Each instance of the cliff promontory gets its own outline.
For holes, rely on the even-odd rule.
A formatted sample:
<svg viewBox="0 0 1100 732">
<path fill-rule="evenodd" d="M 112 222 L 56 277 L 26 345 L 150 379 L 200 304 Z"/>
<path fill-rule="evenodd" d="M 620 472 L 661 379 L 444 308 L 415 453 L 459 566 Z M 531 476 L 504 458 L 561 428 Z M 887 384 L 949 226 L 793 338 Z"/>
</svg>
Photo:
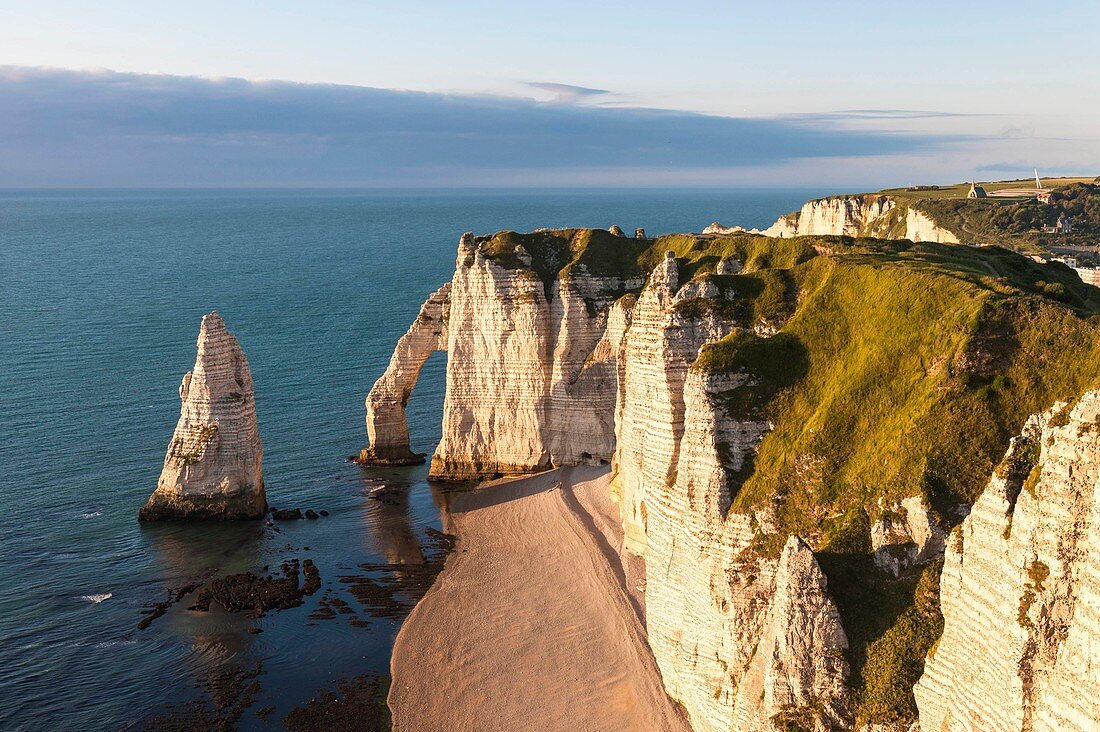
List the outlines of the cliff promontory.
<svg viewBox="0 0 1100 732">
<path fill-rule="evenodd" d="M 957 631 L 950 596 L 953 558 L 948 548 L 942 615 L 938 589 L 946 536 L 970 512 L 1014 433 L 1034 414 L 1100 384 L 1100 294 L 1064 267 L 1045 266 L 1005 249 L 844 236 L 770 237 L 746 233 L 628 238 L 605 230 L 568 230 L 462 237 L 446 315 L 447 384 L 442 440 L 432 460 L 433 476 L 457 479 L 609 461 L 627 549 L 644 559 L 645 630 L 667 692 L 684 708 L 696 730 L 908 728 L 927 713 L 912 691 L 946 621 L 945 643 Z M 863 200 L 837 208 L 839 217 L 867 220 L 898 215 L 885 201 Z M 401 409 L 413 384 L 408 381 L 374 410 Z M 965 714 L 982 714 L 977 702 L 959 696 Z M 437 349 L 442 329 L 423 341 Z M 806 219 L 824 222 L 831 216 L 820 210 Z M 414 355 L 400 369 L 415 373 Z"/>
<path fill-rule="evenodd" d="M 262 517 L 267 509 L 262 472 L 262 448 L 258 430 L 252 379 L 247 360 L 236 339 L 215 311 L 203 317 L 197 343 L 197 354 L 194 368 L 184 376 L 179 391 L 181 402 L 180 416 L 168 448 L 157 487 L 138 515 L 143 520 L 214 519 L 245 519 Z"/>
</svg>

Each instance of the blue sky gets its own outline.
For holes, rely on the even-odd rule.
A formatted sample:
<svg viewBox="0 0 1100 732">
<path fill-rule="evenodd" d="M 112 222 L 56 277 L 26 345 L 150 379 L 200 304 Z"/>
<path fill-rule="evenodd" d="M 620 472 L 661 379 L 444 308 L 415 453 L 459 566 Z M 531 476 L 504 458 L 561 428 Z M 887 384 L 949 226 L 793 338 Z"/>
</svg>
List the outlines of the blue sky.
<svg viewBox="0 0 1100 732">
<path fill-rule="evenodd" d="M 11 2 L 0 1 L 0 186 L 115 185 L 825 185 L 860 187 L 1022 174 L 1037 166 L 1046 174 L 1100 173 L 1100 3 L 1078 0 L 1059 2 L 809 2 L 340 2 Z"/>
</svg>

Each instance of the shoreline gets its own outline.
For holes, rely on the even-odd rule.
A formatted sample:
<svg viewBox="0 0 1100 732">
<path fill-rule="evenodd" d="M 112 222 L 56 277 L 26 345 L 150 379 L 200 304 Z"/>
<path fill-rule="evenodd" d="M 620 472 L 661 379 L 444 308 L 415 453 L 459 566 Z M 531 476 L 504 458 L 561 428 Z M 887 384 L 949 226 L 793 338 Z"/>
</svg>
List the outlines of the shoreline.
<svg viewBox="0 0 1100 732">
<path fill-rule="evenodd" d="M 392 684 L 388 699 L 395 730 L 452 729 L 506 730 L 523 729 L 645 730 L 689 730 L 684 711 L 668 697 L 646 639 L 642 593 L 644 578 L 641 560 L 629 557 L 623 562 L 617 508 L 608 495 L 609 467 L 576 467 L 491 482 L 453 499 L 448 530 L 458 541 L 440 576 L 406 619 L 395 640 L 391 662 Z"/>
</svg>

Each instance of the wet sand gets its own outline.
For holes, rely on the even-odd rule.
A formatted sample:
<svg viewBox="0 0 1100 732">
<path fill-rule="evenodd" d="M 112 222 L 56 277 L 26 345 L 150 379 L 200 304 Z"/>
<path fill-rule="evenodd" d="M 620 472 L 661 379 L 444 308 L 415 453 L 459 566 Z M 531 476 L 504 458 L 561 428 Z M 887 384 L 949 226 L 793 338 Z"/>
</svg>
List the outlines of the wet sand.
<svg viewBox="0 0 1100 732">
<path fill-rule="evenodd" d="M 389 700 L 395 731 L 462 730 L 689 731 L 682 711 L 665 695 L 657 667 L 646 642 L 639 587 L 643 579 L 637 562 L 625 566 L 620 559 L 621 538 L 615 505 L 607 498 L 609 468 L 569 468 L 520 479 L 500 481 L 454 497 L 449 530 L 457 535 L 457 546 L 435 584 L 407 618 L 396 640 L 391 664 L 393 679 Z"/>
</svg>

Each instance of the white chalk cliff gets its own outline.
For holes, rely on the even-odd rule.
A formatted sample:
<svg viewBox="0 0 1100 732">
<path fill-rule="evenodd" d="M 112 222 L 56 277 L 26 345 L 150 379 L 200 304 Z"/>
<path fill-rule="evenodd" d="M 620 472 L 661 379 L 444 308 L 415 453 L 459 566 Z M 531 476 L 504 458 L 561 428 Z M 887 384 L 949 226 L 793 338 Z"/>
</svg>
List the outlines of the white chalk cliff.
<svg viewBox="0 0 1100 732">
<path fill-rule="evenodd" d="M 838 235 L 857 236 L 870 234 L 874 225 L 881 223 L 888 213 L 894 209 L 896 202 L 887 196 L 874 194 L 833 197 L 806 202 L 799 211 L 779 218 L 774 224 L 763 232 L 766 236 L 783 237 L 814 235 Z"/>
<path fill-rule="evenodd" d="M 958 237 L 950 231 L 936 224 L 934 220 L 927 214 L 913 207 L 909 207 L 906 212 L 906 218 L 905 222 L 906 228 L 905 238 L 915 242 L 959 243 Z"/>
<path fill-rule="evenodd" d="M 848 638 L 826 577 L 809 544 L 796 536 L 775 536 L 776 520 L 765 507 L 737 509 L 736 497 L 772 424 L 741 396 L 762 387 L 758 375 L 744 371 L 709 372 L 699 355 L 710 344 L 732 334 L 772 345 L 785 336 L 779 323 L 739 322 L 745 311 L 721 301 L 738 295 L 728 284 L 743 265 L 725 252 L 688 280 L 676 258 L 666 252 L 645 276 L 596 276 L 580 264 L 540 277 L 528 250 L 487 253 L 489 238 L 462 237 L 452 283 L 431 296 L 368 400 L 372 444 L 382 445 L 383 425 L 407 451 L 403 409 L 426 353 L 445 347 L 449 354 L 442 440 L 432 460 L 433 477 L 459 479 L 610 460 L 627 550 L 644 558 L 646 631 L 667 692 L 686 709 L 693 728 L 701 732 L 789 729 L 850 729 L 854 722 L 847 660 Z M 1043 443 L 1031 491 L 1020 488 L 1027 477 L 1000 471 L 959 530 L 950 538 L 920 494 L 880 507 L 868 537 L 880 567 L 897 576 L 947 553 L 942 583 L 945 630 L 915 691 L 923 730 L 1095 730 L 1100 710 L 1100 570 L 1100 423 L 1100 395 L 1083 397 L 1065 421 L 1033 421 L 1029 439 Z M 807 226 L 844 234 L 897 214 L 888 200 L 849 198 L 848 202 L 805 211 Z"/>
<path fill-rule="evenodd" d="M 793 536 L 780 557 L 764 557 L 756 543 L 756 518 L 729 512 L 731 486 L 739 472 L 747 469 L 768 424 L 758 419 L 736 420 L 725 412 L 720 395 L 751 376 L 709 375 L 690 367 L 702 345 L 730 333 L 736 326 L 709 310 L 699 317 L 679 313 L 678 302 L 724 297 L 710 275 L 681 284 L 676 259 L 667 254 L 644 280 L 594 277 L 581 267 L 562 273 L 547 286 L 530 269 L 505 267 L 482 253 L 480 241 L 468 235 L 460 243 L 447 320 L 448 365 L 442 441 L 431 463 L 436 477 L 460 479 L 613 458 L 616 490 L 630 550 L 646 556 L 646 613 L 649 638 L 669 694 L 684 705 L 696 730 L 772 729 L 772 717 L 808 719 L 829 727 L 845 719 L 846 637 L 823 575 L 808 545 Z M 415 374 L 419 356 L 407 356 L 403 338 L 389 372 Z M 403 409 L 409 386 L 389 390 L 392 408 Z M 740 269 L 740 262 L 717 263 L 726 272 Z M 370 408 L 376 416 L 389 407 L 379 404 Z"/>
<path fill-rule="evenodd" d="M 447 325 L 449 317 L 451 284 L 447 283 L 429 296 L 410 328 L 399 340 L 386 370 L 371 389 L 366 399 L 366 424 L 370 447 L 362 451 L 358 461 L 365 464 L 411 464 L 423 462 L 425 456 L 411 452 L 405 409 L 424 363 L 433 352 L 446 350 L 448 337 Z"/>
<path fill-rule="evenodd" d="M 785 238 L 810 235 L 863 236 L 903 238 L 916 242 L 959 243 L 959 238 L 950 230 L 936 223 L 930 215 L 919 209 L 919 202 L 899 203 L 889 196 L 881 194 L 862 194 L 824 198 L 806 202 L 800 210 L 781 216 L 767 229 L 749 231 L 772 237 Z M 747 231 L 739 226 L 726 227 L 713 222 L 703 230 L 703 234 L 733 234 Z M 900 229 L 904 213 L 904 232 Z"/>
<path fill-rule="evenodd" d="M 261 517 L 267 509 L 262 472 L 262 449 L 257 422 L 252 379 L 248 363 L 236 339 L 215 311 L 203 317 L 197 342 L 197 355 L 193 370 L 184 375 L 179 391 L 181 402 L 180 416 L 168 448 L 157 487 L 138 515 L 144 520 L 205 519 L 241 519 Z"/>
<path fill-rule="evenodd" d="M 773 717 L 791 716 L 833 726 L 844 719 L 847 669 L 842 653 L 848 644 L 824 577 L 808 545 L 792 536 L 779 560 L 767 558 L 756 544 L 758 518 L 729 511 L 732 487 L 751 464 L 757 445 L 770 426 L 766 421 L 730 416 L 722 396 L 753 378 L 747 374 L 710 375 L 691 367 L 701 345 L 729 333 L 735 326 L 709 315 L 697 320 L 675 312 L 676 303 L 698 297 L 721 297 L 707 277 L 679 285 L 675 261 L 670 256 L 654 270 L 636 305 L 621 361 L 620 400 L 614 487 L 619 498 L 628 548 L 645 556 L 647 580 L 645 591 L 647 632 L 668 693 L 686 708 L 694 730 L 771 730 Z"/>
<path fill-rule="evenodd" d="M 490 238 L 466 234 L 459 244 L 453 281 L 431 295 L 407 334 L 400 340 L 388 368 L 367 397 L 367 424 L 371 447 L 364 451 L 365 462 L 412 460 L 404 410 L 423 362 L 435 349 L 448 351 L 447 380 L 441 440 L 432 458 L 430 474 L 439 479 L 458 480 L 532 471 L 556 465 L 609 462 L 614 450 L 614 407 L 617 390 L 617 357 L 630 317 L 629 299 L 616 303 L 624 291 L 639 289 L 642 279 L 592 276 L 582 264 L 568 269 L 547 285 L 527 266 L 507 267 L 482 253 L 481 246 Z M 519 246 L 514 257 L 529 266 L 531 256 Z"/>
<path fill-rule="evenodd" d="M 941 605 L 945 623 L 943 635 L 931 652 L 915 691 L 922 729 L 927 731 L 1082 732 L 1100 729 L 1100 391 L 1086 393 L 1070 411 L 1063 406 L 1030 421 L 1022 436 L 1014 439 L 1007 456 L 963 524 L 949 537 L 941 583 Z M 1027 452 L 1040 450 L 1032 472 L 1015 469 Z"/>
</svg>

